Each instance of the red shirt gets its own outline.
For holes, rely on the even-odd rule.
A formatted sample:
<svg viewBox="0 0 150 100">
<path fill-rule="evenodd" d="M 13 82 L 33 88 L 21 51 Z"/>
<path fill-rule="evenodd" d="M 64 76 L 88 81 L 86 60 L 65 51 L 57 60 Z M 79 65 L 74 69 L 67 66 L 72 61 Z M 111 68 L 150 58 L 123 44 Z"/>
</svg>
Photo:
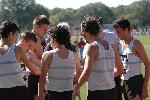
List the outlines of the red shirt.
<svg viewBox="0 0 150 100">
<path fill-rule="evenodd" d="M 84 47 L 85 43 L 84 41 L 80 41 L 78 44 L 79 49 L 80 48 Z"/>
</svg>

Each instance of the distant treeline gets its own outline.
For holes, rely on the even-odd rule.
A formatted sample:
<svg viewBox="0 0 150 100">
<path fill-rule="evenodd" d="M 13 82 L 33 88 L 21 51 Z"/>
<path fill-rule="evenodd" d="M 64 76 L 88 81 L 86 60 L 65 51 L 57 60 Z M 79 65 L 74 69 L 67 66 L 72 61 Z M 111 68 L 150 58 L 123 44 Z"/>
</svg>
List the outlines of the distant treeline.
<svg viewBox="0 0 150 100">
<path fill-rule="evenodd" d="M 100 2 L 95 3 L 91 3 L 87 5 L 83 6 L 78 9 L 74 9 L 70 8 L 66 9 L 57 8 L 51 9 L 51 10 L 41 5 L 36 3 L 35 0 L 1 0 L 0 3 L 0 22 L 1 22 L 7 19 L 12 20 L 18 23 L 18 25 L 24 30 L 33 28 L 32 27 L 32 22 L 35 16 L 39 15 L 40 14 L 44 14 L 49 17 L 51 24 L 52 27 L 60 22 L 64 21 L 68 22 L 71 26 L 72 27 L 79 27 L 79 25 L 83 17 L 84 16 L 89 15 L 101 17 L 103 18 L 105 24 L 109 24 L 113 22 L 116 18 L 120 17 L 124 17 L 129 19 L 131 21 L 132 25 L 132 27 L 136 28 L 139 27 L 150 27 L 150 0 L 145 0 L 137 1 L 131 4 L 132 5 L 123 6 L 123 5 L 113 8 L 115 7 L 109 7 L 105 5 Z M 51 3 L 50 1 L 46 3 Z"/>
</svg>

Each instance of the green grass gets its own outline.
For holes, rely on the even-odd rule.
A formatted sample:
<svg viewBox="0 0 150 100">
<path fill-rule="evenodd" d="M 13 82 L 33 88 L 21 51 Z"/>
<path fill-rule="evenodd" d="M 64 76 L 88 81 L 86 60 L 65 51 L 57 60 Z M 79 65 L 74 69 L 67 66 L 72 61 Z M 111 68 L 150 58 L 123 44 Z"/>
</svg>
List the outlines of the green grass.
<svg viewBox="0 0 150 100">
<path fill-rule="evenodd" d="M 143 44 L 149 59 L 150 61 L 150 36 L 136 36 L 135 38 L 139 39 L 142 43 Z M 81 92 L 80 90 L 82 100 L 86 100 L 87 90 L 86 84 L 85 86 L 84 84 L 81 88 Z M 148 86 L 149 96 L 150 94 L 150 81 Z M 144 72 L 144 66 L 142 63 L 142 72 Z M 150 100 L 150 96 L 146 99 L 149 100 Z"/>
</svg>

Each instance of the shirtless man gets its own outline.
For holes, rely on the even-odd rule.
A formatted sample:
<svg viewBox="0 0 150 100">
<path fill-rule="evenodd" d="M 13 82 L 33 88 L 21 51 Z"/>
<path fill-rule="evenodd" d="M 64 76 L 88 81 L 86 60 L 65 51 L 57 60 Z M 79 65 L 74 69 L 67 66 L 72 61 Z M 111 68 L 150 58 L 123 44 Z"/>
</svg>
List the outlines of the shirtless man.
<svg viewBox="0 0 150 100">
<path fill-rule="evenodd" d="M 40 67 L 41 65 L 40 61 L 42 57 L 43 51 L 43 46 L 41 44 L 44 39 L 44 36 L 45 34 L 48 30 L 50 22 L 49 22 L 48 18 L 44 15 L 40 15 L 36 17 L 35 18 L 33 21 L 33 28 L 32 32 L 36 35 L 37 39 L 37 41 L 36 45 L 34 45 L 31 49 L 29 53 L 29 57 L 32 61 L 35 64 Z M 31 73 L 28 77 L 28 88 L 32 95 L 33 95 L 34 99 L 35 100 L 39 99 L 38 98 L 37 93 L 38 95 L 38 86 L 39 76 L 35 75 Z"/>
</svg>

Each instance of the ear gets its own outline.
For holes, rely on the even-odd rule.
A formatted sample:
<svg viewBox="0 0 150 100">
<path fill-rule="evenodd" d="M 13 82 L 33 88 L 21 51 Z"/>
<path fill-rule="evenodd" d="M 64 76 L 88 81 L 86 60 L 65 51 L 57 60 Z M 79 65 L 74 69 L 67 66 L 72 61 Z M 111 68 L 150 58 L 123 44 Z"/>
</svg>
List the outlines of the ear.
<svg viewBox="0 0 150 100">
<path fill-rule="evenodd" d="M 90 35 L 90 33 L 88 32 L 83 33 L 87 36 L 88 35 Z"/>
<path fill-rule="evenodd" d="M 125 31 L 127 32 L 131 31 L 127 28 L 125 28 Z"/>
<path fill-rule="evenodd" d="M 53 39 L 53 43 L 57 43 L 56 39 Z"/>
</svg>

